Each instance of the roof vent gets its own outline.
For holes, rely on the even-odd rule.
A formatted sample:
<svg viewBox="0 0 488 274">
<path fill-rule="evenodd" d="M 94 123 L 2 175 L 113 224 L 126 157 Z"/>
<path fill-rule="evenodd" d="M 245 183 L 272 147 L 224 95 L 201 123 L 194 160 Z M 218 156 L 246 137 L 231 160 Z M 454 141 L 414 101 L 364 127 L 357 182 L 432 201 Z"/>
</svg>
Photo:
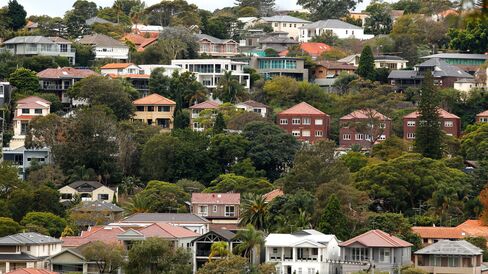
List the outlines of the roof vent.
<svg viewBox="0 0 488 274">
<path fill-rule="evenodd" d="M 217 197 L 220 198 L 221 198 L 221 194 L 218 194 Z"/>
</svg>

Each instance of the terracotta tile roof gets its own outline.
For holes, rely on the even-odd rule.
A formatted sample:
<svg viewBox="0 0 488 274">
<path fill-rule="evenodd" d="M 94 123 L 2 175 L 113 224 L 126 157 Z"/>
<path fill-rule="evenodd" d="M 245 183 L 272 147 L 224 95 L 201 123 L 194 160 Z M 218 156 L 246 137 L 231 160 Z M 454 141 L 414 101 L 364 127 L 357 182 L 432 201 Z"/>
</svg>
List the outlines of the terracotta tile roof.
<svg viewBox="0 0 488 274">
<path fill-rule="evenodd" d="M 318 64 L 316 65 L 322 66 L 328 69 L 332 69 L 349 70 L 355 70 L 358 68 L 355 66 L 344 62 L 330 61 L 321 61 L 316 63 Z"/>
<path fill-rule="evenodd" d="M 239 228 L 237 224 L 222 224 L 218 223 L 214 224 L 213 223 L 209 225 L 209 230 L 213 231 L 216 230 L 223 230 L 228 231 L 230 230 L 235 231 L 239 229 Z"/>
<path fill-rule="evenodd" d="M 30 96 L 19 100 L 17 100 L 17 104 L 21 104 L 36 103 L 41 102 L 45 104 L 50 104 L 52 103 L 42 98 L 35 96 Z"/>
<path fill-rule="evenodd" d="M 129 41 L 133 43 L 133 44 L 137 46 L 137 51 L 142 52 L 140 51 L 144 51 L 145 47 L 146 47 L 157 41 L 159 39 L 156 37 L 151 37 L 147 38 L 141 35 L 133 33 L 129 33 L 123 36 L 121 40 L 124 41 Z"/>
<path fill-rule="evenodd" d="M 412 246 L 412 244 L 380 230 L 371 230 L 367 232 L 339 244 L 339 246 L 346 247 L 358 243 L 366 247 L 408 247 Z"/>
<path fill-rule="evenodd" d="M 460 119 L 459 117 L 453 114 L 448 112 L 441 108 L 439 110 L 439 115 L 441 118 L 448 119 Z M 419 114 L 418 110 L 403 117 L 405 119 L 407 119 L 418 118 Z"/>
<path fill-rule="evenodd" d="M 201 235 L 182 227 L 173 225 L 166 223 L 155 223 L 144 228 L 139 230 L 140 233 L 147 237 L 157 237 L 171 239 L 186 238 L 193 237 L 197 237 Z"/>
<path fill-rule="evenodd" d="M 240 193 L 192 193 L 191 202 L 193 204 L 240 204 Z"/>
<path fill-rule="evenodd" d="M 36 117 L 37 117 L 39 116 L 29 115 L 22 115 L 14 117 L 14 120 L 31 120 Z"/>
<path fill-rule="evenodd" d="M 61 240 L 63 240 L 63 247 L 76 247 L 92 242 L 97 241 L 101 241 L 108 244 L 111 243 L 118 243 L 117 235 L 124 233 L 126 231 L 122 228 L 118 227 L 113 227 L 103 226 L 96 228 L 91 228 L 95 230 L 84 233 L 82 232 L 80 236 L 72 236 L 62 237 Z"/>
<path fill-rule="evenodd" d="M 391 120 L 391 119 L 373 109 L 360 109 L 362 110 L 357 110 L 350 113 L 340 118 L 340 120 L 344 120 L 363 119 L 369 119 L 373 117 L 380 120 Z"/>
<path fill-rule="evenodd" d="M 19 269 L 18 269 L 5 273 L 8 274 L 57 274 L 57 272 L 53 272 L 43 269 L 24 268 L 23 268 Z"/>
<path fill-rule="evenodd" d="M 479 117 L 482 116 L 488 116 L 488 110 L 486 110 L 482 112 L 476 115 Z"/>
<path fill-rule="evenodd" d="M 412 231 L 417 234 L 422 238 L 437 239 L 461 239 L 465 237 L 465 233 L 462 229 L 455 227 L 412 227 Z"/>
<path fill-rule="evenodd" d="M 208 100 L 201 103 L 199 103 L 189 107 L 191 109 L 217 109 L 220 105 L 220 103 L 214 101 Z"/>
<path fill-rule="evenodd" d="M 62 68 L 49 68 L 37 73 L 37 76 L 42 79 L 43 78 L 54 79 L 75 78 L 85 78 L 92 75 L 97 75 L 99 74 L 89 69 L 79 69 L 68 67 L 64 67 Z"/>
<path fill-rule="evenodd" d="M 173 101 L 167 98 L 155 93 L 154 93 L 145 97 L 138 99 L 134 101 L 133 102 L 134 105 L 175 105 L 177 104 Z"/>
<path fill-rule="evenodd" d="M 99 68 L 102 69 L 124 69 L 132 65 L 135 65 L 132 63 L 109 63 Z"/>
<path fill-rule="evenodd" d="M 472 236 L 488 238 L 488 226 L 483 226 L 480 220 L 468 220 L 463 223 L 457 226 L 457 228 L 459 228 L 463 230 L 467 235 Z"/>
<path fill-rule="evenodd" d="M 314 107 L 305 102 L 302 102 L 290 108 L 279 113 L 280 114 L 313 114 L 328 115 Z"/>
<path fill-rule="evenodd" d="M 263 195 L 263 198 L 264 196 L 266 202 L 270 202 L 277 197 L 285 195 L 284 194 L 284 192 L 280 189 L 275 189 Z"/>
<path fill-rule="evenodd" d="M 328 51 L 332 49 L 332 47 L 326 44 L 322 43 L 310 42 L 306 42 L 308 43 L 302 43 L 300 44 L 300 48 L 311 56 L 313 57 L 317 57 L 321 55 L 324 52 Z M 279 53 L 279 56 L 285 56 L 287 55 L 289 51 L 288 50 L 284 50 Z"/>
<path fill-rule="evenodd" d="M 146 74 L 123 74 L 119 75 L 115 74 L 108 74 L 109 77 L 113 79 L 118 78 L 123 78 L 140 79 L 150 79 L 150 75 Z"/>
</svg>

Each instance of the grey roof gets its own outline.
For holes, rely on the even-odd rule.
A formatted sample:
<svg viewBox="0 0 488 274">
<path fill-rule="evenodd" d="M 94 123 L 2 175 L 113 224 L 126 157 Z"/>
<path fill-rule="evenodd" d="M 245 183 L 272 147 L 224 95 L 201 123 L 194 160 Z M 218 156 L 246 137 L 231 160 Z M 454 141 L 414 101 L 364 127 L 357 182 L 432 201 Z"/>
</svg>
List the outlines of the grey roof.
<svg viewBox="0 0 488 274">
<path fill-rule="evenodd" d="M 408 61 L 399 56 L 391 55 L 375 55 L 374 58 L 374 60 L 391 60 L 406 61 Z"/>
<path fill-rule="evenodd" d="M 202 217 L 195 214 L 187 213 L 137 213 L 127 217 L 120 222 L 125 223 L 149 222 L 169 222 L 190 223 L 209 223 L 209 221 Z"/>
<path fill-rule="evenodd" d="M 416 78 L 417 74 L 417 71 L 409 70 L 392 70 L 389 75 L 388 78 L 389 79 L 411 79 Z"/>
<path fill-rule="evenodd" d="M 192 239 L 192 243 L 199 241 L 202 239 L 204 239 L 210 234 L 215 234 L 220 237 L 223 239 L 221 240 L 229 241 L 233 240 L 236 236 L 236 234 L 228 230 L 212 228 L 210 231 L 200 236 L 193 240 Z"/>
<path fill-rule="evenodd" d="M 430 255 L 481 255 L 483 250 L 479 248 L 468 242 L 464 240 L 454 241 L 446 240 L 442 240 L 426 247 L 415 252 L 415 254 Z"/>
<path fill-rule="evenodd" d="M 76 189 L 83 185 L 87 184 L 91 186 L 96 189 L 104 185 L 97 181 L 76 181 L 68 185 L 72 188 L 75 189 Z"/>
<path fill-rule="evenodd" d="M 3 44 L 27 44 L 25 43 L 34 44 L 53 44 L 54 42 L 50 39 L 46 37 L 42 36 L 18 36 L 4 42 Z"/>
<path fill-rule="evenodd" d="M 55 43 L 62 44 L 70 44 L 72 43 L 68 40 L 61 37 L 46 37 Z"/>
<path fill-rule="evenodd" d="M 433 76 L 436 77 L 446 77 L 469 78 L 473 78 L 473 76 L 456 66 L 452 65 L 449 64 L 439 58 L 432 58 L 428 60 L 416 66 L 420 68 L 432 67 L 436 67 L 439 68 L 433 71 Z"/>
<path fill-rule="evenodd" d="M 322 29 L 326 28 L 331 29 L 335 28 L 336 29 L 362 29 L 361 27 L 336 19 L 330 19 L 326 20 L 323 20 L 317 21 L 299 28 L 302 29 Z"/>
<path fill-rule="evenodd" d="M 290 16 L 286 15 L 275 15 L 277 16 L 267 17 L 262 17 L 263 20 L 269 22 L 278 22 L 297 23 L 309 23 L 311 22 L 303 19 Z"/>
<path fill-rule="evenodd" d="M 90 211 L 88 212 L 102 211 L 119 212 L 123 212 L 124 210 L 118 206 L 112 203 L 103 201 L 97 201 L 99 200 L 95 201 L 85 201 L 80 204 L 73 209 L 73 211 L 80 211 L 85 212 Z"/>
<path fill-rule="evenodd" d="M 360 56 L 360 54 L 354 54 L 347 56 L 341 59 L 337 60 L 339 62 L 350 63 L 355 61 L 356 57 Z"/>
<path fill-rule="evenodd" d="M 473 78 L 462 78 L 464 79 L 457 80 L 456 83 L 476 83 L 476 80 Z"/>
<path fill-rule="evenodd" d="M 35 257 L 23 252 L 19 253 L 21 254 L 0 254 L 0 261 L 19 261 L 23 262 L 28 261 L 38 261 L 43 259 L 46 257 Z"/>
<path fill-rule="evenodd" d="M 122 48 L 126 48 L 127 46 L 121 42 L 113 38 L 106 35 L 100 34 L 94 34 L 92 35 L 86 35 L 81 38 L 78 42 L 82 44 L 95 45 L 99 47 L 103 47 Z"/>
<path fill-rule="evenodd" d="M 114 25 L 114 23 L 99 17 L 95 17 L 97 16 L 90 18 L 85 21 L 86 25 L 90 26 L 96 23 L 105 24 L 110 24 Z"/>
<path fill-rule="evenodd" d="M 0 246 L 11 245 L 30 245 L 45 244 L 62 243 L 62 241 L 56 238 L 48 236 L 34 232 L 30 232 L 26 233 L 20 233 L 7 236 L 3 237 L 0 238 Z"/>
<path fill-rule="evenodd" d="M 299 42 L 295 40 L 288 37 L 276 36 L 269 36 L 261 39 L 259 39 L 259 43 L 262 44 L 299 44 Z"/>
<path fill-rule="evenodd" d="M 253 107 L 266 108 L 268 108 L 268 106 L 262 103 L 252 100 L 249 100 L 247 101 L 240 103 L 246 105 Z"/>
<path fill-rule="evenodd" d="M 238 43 L 231 39 L 224 39 L 226 40 L 221 39 L 205 34 L 195 34 L 195 37 L 199 40 L 204 39 L 208 40 L 213 43 L 220 44 L 226 43 L 229 42 L 233 42 Z"/>
<path fill-rule="evenodd" d="M 473 59 L 488 60 L 488 55 L 482 54 L 475 54 L 457 53 L 438 53 L 440 54 L 436 54 L 420 57 L 423 59 L 439 58 L 444 59 Z"/>
</svg>

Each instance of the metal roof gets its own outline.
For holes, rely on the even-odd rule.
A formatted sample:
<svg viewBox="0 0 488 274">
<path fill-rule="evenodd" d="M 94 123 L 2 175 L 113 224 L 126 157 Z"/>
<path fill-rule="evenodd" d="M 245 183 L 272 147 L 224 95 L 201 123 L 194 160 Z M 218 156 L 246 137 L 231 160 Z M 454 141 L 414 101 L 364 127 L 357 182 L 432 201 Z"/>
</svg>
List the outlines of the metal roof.
<svg viewBox="0 0 488 274">
<path fill-rule="evenodd" d="M 195 34 L 195 37 L 199 40 L 205 39 L 208 40 L 213 43 L 218 44 L 223 44 L 229 42 L 231 42 L 238 43 L 231 39 L 221 39 L 205 34 Z"/>
<path fill-rule="evenodd" d="M 464 240 L 454 241 L 446 240 L 442 240 L 426 247 L 415 252 L 415 254 L 422 255 L 482 255 L 483 250 Z"/>
<path fill-rule="evenodd" d="M 326 20 L 323 20 L 317 21 L 307 25 L 299 28 L 301 29 L 323 29 L 327 28 L 334 29 L 362 29 L 361 27 L 336 19 L 330 19 Z"/>
<path fill-rule="evenodd" d="M 46 37 L 42 36 L 18 36 L 4 42 L 3 44 L 54 44 L 54 42 L 50 39 Z"/>
<path fill-rule="evenodd" d="M 137 213 L 128 217 L 127 217 L 120 222 L 125 223 L 149 222 L 162 222 L 183 223 L 209 223 L 208 220 L 195 214 L 187 213 Z"/>
<path fill-rule="evenodd" d="M 93 212 L 107 211 L 114 212 L 123 212 L 124 210 L 118 206 L 112 203 L 108 202 L 101 201 L 95 200 L 97 201 L 84 201 L 74 208 L 73 211 L 79 211 L 84 212 L 88 211 Z"/>
<path fill-rule="evenodd" d="M 458 53 L 438 53 L 440 54 L 436 54 L 420 57 L 423 59 L 439 58 L 444 59 L 473 59 L 488 60 L 488 55 L 484 54 L 476 54 Z"/>
<path fill-rule="evenodd" d="M 269 22 L 278 22 L 297 23 L 309 23 L 311 22 L 303 19 L 290 16 L 286 15 L 275 15 L 277 16 L 267 17 L 262 17 L 263 20 Z"/>
<path fill-rule="evenodd" d="M 98 47 L 102 47 L 123 48 L 127 48 L 127 46 L 121 42 L 110 37 L 106 35 L 96 33 L 92 35 L 86 35 L 81 38 L 78 42 L 82 44 L 94 45 Z"/>
<path fill-rule="evenodd" d="M 436 67 L 436 68 L 433 72 L 433 76 L 436 77 L 446 77 L 469 78 L 473 78 L 473 76 L 456 66 L 447 63 L 441 59 L 439 58 L 432 58 L 416 66 L 420 68 L 425 67 Z"/>
<path fill-rule="evenodd" d="M 62 243 L 62 241 L 56 238 L 41 234 L 34 232 L 29 232 L 27 233 L 20 233 L 7 236 L 0 238 L 0 246 L 11 245 L 32 245 L 45 244 Z"/>
</svg>

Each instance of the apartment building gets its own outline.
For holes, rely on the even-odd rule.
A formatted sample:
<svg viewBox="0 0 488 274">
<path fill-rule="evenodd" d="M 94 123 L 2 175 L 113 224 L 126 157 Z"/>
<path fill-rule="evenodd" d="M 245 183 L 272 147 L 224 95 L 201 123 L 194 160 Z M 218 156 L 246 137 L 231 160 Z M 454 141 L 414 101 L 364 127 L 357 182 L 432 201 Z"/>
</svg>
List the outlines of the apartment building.
<svg viewBox="0 0 488 274">
<path fill-rule="evenodd" d="M 349 148 L 354 145 L 357 145 L 363 148 L 371 148 L 374 144 L 387 139 L 391 134 L 392 120 L 384 115 L 373 109 L 360 109 L 352 112 L 340 118 L 339 141 L 340 147 Z"/>
<path fill-rule="evenodd" d="M 459 117 L 440 108 L 438 112 L 441 124 L 441 128 L 446 134 L 450 136 L 459 137 L 461 133 L 461 121 Z M 415 136 L 416 128 L 419 122 L 419 112 L 415 111 L 403 117 L 403 136 L 405 140 L 414 140 Z"/>
<path fill-rule="evenodd" d="M 173 128 L 174 124 L 174 113 L 176 106 L 175 102 L 158 94 L 154 93 L 148 96 L 132 101 L 136 109 L 134 113 L 133 120 L 140 121 L 149 125 L 153 125 L 162 128 L 160 130 L 169 131 Z"/>
<path fill-rule="evenodd" d="M 310 23 L 310 21 L 286 15 L 278 15 L 274 16 L 268 17 L 263 17 L 258 21 L 268 23 L 272 26 L 274 32 L 287 32 L 289 37 L 297 41 L 299 40 L 300 34 L 300 28 Z"/>
<path fill-rule="evenodd" d="M 319 110 L 305 102 L 303 102 L 277 114 L 277 124 L 286 131 L 294 136 L 300 141 L 311 143 L 328 138 L 330 118 L 327 114 Z"/>
</svg>

